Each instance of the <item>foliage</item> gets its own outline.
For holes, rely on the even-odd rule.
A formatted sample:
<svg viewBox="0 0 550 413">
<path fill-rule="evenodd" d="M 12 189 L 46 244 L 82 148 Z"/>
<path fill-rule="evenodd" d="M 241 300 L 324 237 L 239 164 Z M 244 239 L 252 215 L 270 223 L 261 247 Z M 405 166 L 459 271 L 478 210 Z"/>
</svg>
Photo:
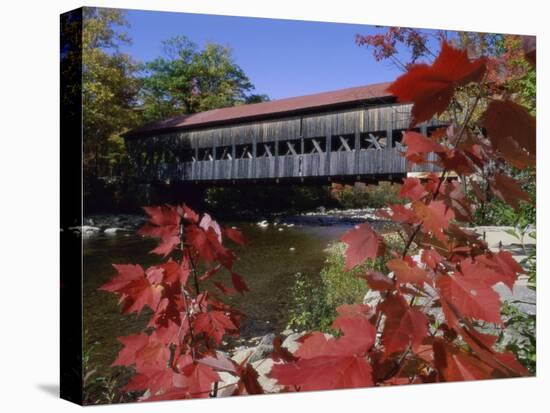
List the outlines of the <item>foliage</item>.
<svg viewBox="0 0 550 413">
<path fill-rule="evenodd" d="M 250 185 L 226 187 L 209 187 L 206 192 L 205 202 L 210 210 L 221 216 L 229 212 L 234 216 L 235 214 L 256 216 L 284 211 L 295 213 L 310 210 L 322 206 L 329 207 L 338 205 L 326 187 L 293 185 L 267 184 L 262 186 L 262 190 Z"/>
<path fill-rule="evenodd" d="M 249 290 L 243 278 L 232 270 L 236 255 L 223 244 L 224 239 L 243 245 L 247 241 L 237 229 L 222 228 L 207 214 L 200 216 L 185 205 L 175 206 L 165 205 L 145 208 L 150 220 L 139 232 L 143 236 L 159 238 L 159 245 L 150 252 L 163 257 L 163 262 L 145 269 L 139 265 L 125 264 L 114 265 L 117 274 L 99 289 L 117 294 L 124 314 L 139 313 L 146 307 L 153 310 L 146 331 L 119 338 L 123 346 L 112 366 L 132 366 L 136 373 L 122 390 L 141 394 L 139 400 L 160 400 L 216 396 L 221 371 L 237 376 L 238 384 L 234 394 L 248 394 L 262 392 L 256 377 L 244 364 L 238 364 L 216 350 L 224 337 L 237 334 L 242 314 L 220 300 L 218 293 L 204 289 L 205 280 L 214 280 L 217 273 L 224 270 L 231 273 L 232 287 L 217 281 L 213 283 L 221 294 L 241 294 Z"/>
<path fill-rule="evenodd" d="M 419 164 L 427 162 L 427 154 L 436 152 L 441 173 L 431 173 L 424 182 L 416 178 L 406 178 L 399 195 L 411 203 L 392 205 L 382 215 L 398 224 L 406 242 L 401 250 L 388 247 L 378 233 L 365 223 L 344 234 L 342 241 L 347 244 L 345 268 L 356 268 L 371 259 L 389 254 L 393 257 L 386 265 L 391 271 L 369 271 L 364 275 L 369 288 L 380 293 L 380 300 L 370 306 L 360 304 L 340 306 L 332 327 L 341 333 L 338 337 L 326 337 L 321 331 L 307 334 L 298 350 L 273 367 L 271 376 L 288 391 L 358 387 L 525 376 L 529 373 L 512 352 L 495 346 L 498 338 L 482 325 L 503 327 L 500 298 L 492 286 L 501 282 L 511 290 L 524 269 L 505 251 L 492 252 L 478 234 L 464 229 L 463 224 L 473 220 L 473 206 L 460 183 L 449 179 L 449 171 L 457 172 L 469 183 L 487 163 L 525 161 L 524 167 L 534 166 L 535 119 L 521 106 L 495 92 L 495 80 L 487 77 L 488 68 L 497 63 L 486 55 L 470 60 L 465 51 L 453 47 L 444 42 L 433 64 L 412 64 L 389 88 L 398 99 L 413 102 L 411 128 L 448 108 L 453 102 L 455 94 L 467 90 L 473 94 L 465 114 L 455 117 L 449 127 L 439 129 L 428 137 L 412 131 L 405 132 L 403 141 L 408 148 L 403 154 L 409 162 Z M 486 177 L 493 195 L 517 209 L 519 199 L 531 201 L 529 196 L 503 168 Z M 514 152 L 502 151 L 503 139 L 516 146 Z M 413 257 L 409 248 L 416 243 L 420 256 Z M 479 119 L 473 115 L 478 105 L 485 109 Z"/>
<path fill-rule="evenodd" d="M 229 48 L 215 44 L 208 44 L 201 50 L 185 36 L 178 36 L 162 42 L 164 56 L 147 63 L 143 67 L 145 75 L 143 79 L 143 87 L 140 94 L 143 104 L 143 116 L 145 120 L 151 121 L 165 118 L 179 114 L 187 114 L 240 104 L 262 101 L 267 98 L 263 95 L 254 95 L 249 93 L 254 88 L 243 70 L 235 63 Z"/>
<path fill-rule="evenodd" d="M 85 178 L 91 176 L 97 177 L 112 174 L 114 168 L 128 161 L 123 141 L 120 134 L 132 127 L 137 126 L 138 118 L 135 108 L 140 84 L 136 76 L 138 65 L 127 55 L 120 52 L 118 47 L 121 42 L 128 42 L 128 38 L 116 29 L 126 25 L 122 11 L 114 9 L 94 8 L 85 7 L 83 11 L 82 38 L 82 99 L 83 121 L 84 163 Z"/>
<path fill-rule="evenodd" d="M 302 331 L 315 330 L 326 332 L 333 332 L 331 325 L 337 314 L 336 310 L 340 305 L 362 303 L 369 287 L 362 276 L 370 270 L 387 271 L 385 264 L 389 257 L 379 257 L 374 261 L 368 260 L 363 264 L 349 270 L 345 270 L 345 243 L 334 243 L 327 250 L 328 254 L 324 268 L 320 271 L 320 280 L 315 280 L 308 276 L 300 273 L 296 274 L 292 292 L 292 303 L 288 326 Z M 385 243 L 396 248 L 403 243 L 400 237 L 393 233 L 388 233 L 383 235 Z"/>
<path fill-rule="evenodd" d="M 120 391 L 120 388 L 125 380 L 124 373 L 115 369 L 108 371 L 104 371 L 92 362 L 93 356 L 101 347 L 101 343 L 96 341 L 89 343 L 83 347 L 82 367 L 83 371 L 83 404 L 87 405 L 96 404 L 108 404 L 134 401 L 129 395 Z M 84 336 L 87 342 L 88 331 L 84 331 Z"/>
<path fill-rule="evenodd" d="M 331 189 L 331 195 L 337 200 L 341 207 L 346 208 L 380 208 L 390 203 L 397 203 L 402 201 L 398 198 L 399 186 L 389 182 L 380 182 L 376 185 L 370 185 L 358 182 L 353 185 L 332 184 Z"/>
</svg>

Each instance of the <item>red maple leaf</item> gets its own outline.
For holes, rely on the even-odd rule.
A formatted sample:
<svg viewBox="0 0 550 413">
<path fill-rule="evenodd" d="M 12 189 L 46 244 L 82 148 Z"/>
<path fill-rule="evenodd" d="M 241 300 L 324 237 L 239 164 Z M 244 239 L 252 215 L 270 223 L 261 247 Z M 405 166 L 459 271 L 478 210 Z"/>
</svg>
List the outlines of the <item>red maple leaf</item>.
<svg viewBox="0 0 550 413">
<path fill-rule="evenodd" d="M 444 202 L 440 200 L 441 201 L 433 201 L 427 205 L 419 201 L 413 203 L 413 208 L 417 217 L 422 221 L 422 232 L 431 233 L 438 239 L 442 241 L 447 240 L 443 232 L 445 230 L 449 227 L 449 221 L 454 219 L 454 212 L 446 206 Z"/>
<path fill-rule="evenodd" d="M 483 116 L 483 124 L 487 130 L 488 135 L 495 148 L 502 148 L 503 146 L 500 141 L 509 138 L 513 139 L 519 147 L 525 150 L 528 154 L 533 155 L 536 153 L 536 121 L 534 116 L 530 115 L 528 111 L 524 107 L 509 100 L 492 100 Z"/>
<path fill-rule="evenodd" d="M 235 289 L 237 291 L 242 294 L 246 291 L 250 291 L 247 285 L 241 276 L 234 272 L 232 272 L 231 275 L 232 282 Z"/>
<path fill-rule="evenodd" d="M 222 311 L 211 311 L 200 313 L 193 322 L 194 331 L 198 333 L 202 332 L 212 339 L 215 343 L 219 344 L 227 331 L 233 332 L 238 329 L 231 319 Z"/>
<path fill-rule="evenodd" d="M 397 97 L 400 102 L 413 102 L 412 112 L 413 120 L 410 124 L 415 125 L 421 122 L 430 120 L 436 114 L 441 114 L 448 106 L 456 87 L 481 80 L 486 70 L 486 59 L 482 58 L 470 61 L 465 50 L 456 49 L 443 42 L 438 56 L 431 65 L 423 64 L 414 64 L 409 66 L 407 72 L 391 84 L 387 90 Z"/>
<path fill-rule="evenodd" d="M 441 296 L 446 302 L 443 308 L 447 319 L 450 325 L 455 325 L 454 321 L 459 315 L 498 324 L 502 324 L 500 313 L 500 307 L 501 307 L 499 295 L 493 290 L 494 280 L 490 279 L 485 279 L 479 276 L 476 271 L 469 271 L 470 267 L 466 266 L 466 273 L 457 272 L 451 275 L 438 277 L 436 284 L 440 292 Z M 455 314 L 457 310 L 460 314 Z"/>
<path fill-rule="evenodd" d="M 519 201 L 524 201 L 529 202 L 530 200 L 529 194 L 522 189 L 516 180 L 508 175 L 497 173 L 490 181 L 491 190 L 499 199 L 517 209 L 519 205 Z"/>
<path fill-rule="evenodd" d="M 424 283 L 432 285 L 432 280 L 427 271 L 418 267 L 416 263 L 411 259 L 405 260 L 396 258 L 389 260 L 386 264 L 389 269 L 393 271 L 399 283 L 410 283 L 422 287 Z"/>
<path fill-rule="evenodd" d="M 174 383 L 176 387 L 185 388 L 185 391 L 193 397 L 208 397 L 211 390 L 212 384 L 220 380 L 219 374 L 210 367 L 201 363 L 192 363 L 180 369 L 182 373 L 175 378 Z"/>
<path fill-rule="evenodd" d="M 341 237 L 341 241 L 348 244 L 345 255 L 345 269 L 348 270 L 361 264 L 362 264 L 369 258 L 373 260 L 377 257 L 380 245 L 380 240 L 378 234 L 374 231 L 370 225 L 365 223 L 357 226 L 353 229 L 347 232 Z"/>
<path fill-rule="evenodd" d="M 409 345 L 413 351 L 418 351 L 423 340 L 428 334 L 428 319 L 426 315 L 420 311 L 408 305 L 404 298 L 400 295 L 388 297 L 381 305 L 381 310 L 386 316 L 382 337 L 382 341 L 385 349 L 385 354 L 389 356 L 394 353 L 406 350 Z"/>
<path fill-rule="evenodd" d="M 247 240 L 244 236 L 241 231 L 229 227 L 225 227 L 227 228 L 224 228 L 223 232 L 229 239 L 238 244 L 242 246 L 244 246 L 248 244 Z"/>
<path fill-rule="evenodd" d="M 485 379 L 492 378 L 492 373 L 493 369 L 489 366 L 483 363 L 477 358 L 467 353 L 440 339 L 436 339 L 433 344 L 435 364 L 438 370 L 440 381 L 463 381 Z"/>
<path fill-rule="evenodd" d="M 411 131 L 406 131 L 403 136 L 403 143 L 406 147 L 405 157 L 410 161 L 416 163 L 422 163 L 426 162 L 426 154 L 434 152 L 435 153 L 442 153 L 448 151 L 445 147 L 436 141 L 425 136 L 417 132 Z"/>
<path fill-rule="evenodd" d="M 101 290 L 112 292 L 120 295 L 120 300 L 123 313 L 140 312 L 144 306 L 148 306 L 154 310 L 159 303 L 163 289 L 161 285 L 151 283 L 140 265 L 113 265 L 118 272 L 117 276 L 99 288 Z"/>
<path fill-rule="evenodd" d="M 399 196 L 410 200 L 414 202 L 419 200 L 425 197 L 427 193 L 426 189 L 424 187 L 421 182 L 419 178 L 405 178 L 402 185 L 400 189 Z"/>
<path fill-rule="evenodd" d="M 277 380 L 280 385 L 293 386 L 298 389 L 306 391 L 366 387 L 373 385 L 372 373 L 372 369 L 365 357 L 352 355 L 338 357 L 330 356 L 326 356 L 307 359 L 303 359 L 287 364 L 278 364 L 274 365 L 271 372 L 271 376 Z"/>
</svg>

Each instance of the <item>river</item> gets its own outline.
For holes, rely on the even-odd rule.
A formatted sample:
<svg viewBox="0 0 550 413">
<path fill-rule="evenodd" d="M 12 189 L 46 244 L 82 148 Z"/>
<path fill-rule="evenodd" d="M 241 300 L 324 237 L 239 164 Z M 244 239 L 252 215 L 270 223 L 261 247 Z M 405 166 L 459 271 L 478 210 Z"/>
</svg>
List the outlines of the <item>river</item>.
<svg viewBox="0 0 550 413">
<path fill-rule="evenodd" d="M 266 228 L 261 228 L 256 223 L 226 223 L 237 226 L 251 243 L 246 247 L 233 246 L 239 259 L 233 269 L 244 277 L 251 291 L 224 299 L 247 315 L 241 327 L 241 335 L 244 339 L 284 330 L 288 319 L 291 296 L 290 291 L 297 272 L 317 279 L 326 258 L 326 247 L 341 236 L 353 224 L 317 225 L 296 225 L 292 227 L 270 225 Z M 113 361 L 120 346 L 116 341 L 116 337 L 137 333 L 144 328 L 149 315 L 146 311 L 141 316 L 121 314 L 114 294 L 96 290 L 115 274 L 112 264 L 132 263 L 146 266 L 160 262 L 159 257 L 148 253 L 156 244 L 155 240 L 144 238 L 132 233 L 124 233 L 109 236 L 102 234 L 84 239 L 84 309 L 85 349 L 96 343 L 92 356 L 92 363 L 104 368 Z M 229 280 L 228 274 L 216 274 L 223 280 Z"/>
</svg>

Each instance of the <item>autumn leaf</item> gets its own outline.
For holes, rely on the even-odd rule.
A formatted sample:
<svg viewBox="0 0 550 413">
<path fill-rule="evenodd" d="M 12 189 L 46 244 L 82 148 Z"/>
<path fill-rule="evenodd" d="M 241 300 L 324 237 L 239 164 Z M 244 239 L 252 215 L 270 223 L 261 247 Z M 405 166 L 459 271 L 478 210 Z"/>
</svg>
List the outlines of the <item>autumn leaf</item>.
<svg viewBox="0 0 550 413">
<path fill-rule="evenodd" d="M 400 102 L 413 102 L 412 114 L 413 118 L 411 125 L 415 125 L 421 122 L 430 120 L 434 115 L 443 113 L 448 106 L 457 87 L 481 80 L 486 70 L 486 60 L 482 58 L 470 61 L 465 50 L 460 50 L 449 46 L 447 42 L 443 42 L 438 56 L 431 65 L 423 64 L 414 64 L 409 66 L 406 73 L 401 76 L 390 85 L 388 91 L 397 97 Z"/>
<path fill-rule="evenodd" d="M 193 362 L 180 369 L 181 374 L 177 376 L 174 383 L 178 387 L 185 388 L 185 391 L 193 397 L 208 397 L 211 389 L 211 385 L 216 382 L 221 380 L 219 374 L 210 367 L 204 364 Z"/>
<path fill-rule="evenodd" d="M 439 277 L 436 283 L 442 297 L 450 305 L 459 312 L 459 315 L 498 324 L 502 323 L 500 312 L 501 305 L 499 295 L 493 290 L 494 280 L 483 279 L 483 277 L 479 277 L 476 272 L 467 271 L 464 274 L 459 272 L 450 275 Z M 447 310 L 445 313 L 450 325 L 454 324 L 453 320 L 458 316 L 456 314 L 452 314 Z"/>
<path fill-rule="evenodd" d="M 235 289 L 237 291 L 242 294 L 246 291 L 250 291 L 247 285 L 241 276 L 234 272 L 232 272 L 231 275 L 232 282 Z"/>
<path fill-rule="evenodd" d="M 229 227 L 225 227 L 227 228 L 224 228 L 223 232 L 229 239 L 238 244 L 242 246 L 244 246 L 248 244 L 247 240 L 244 236 L 241 231 Z"/>
<path fill-rule="evenodd" d="M 347 248 L 345 254 L 345 269 L 348 270 L 362 264 L 369 258 L 373 260 L 376 258 L 380 247 L 380 241 L 377 233 L 372 228 L 370 225 L 365 223 L 357 226 L 343 235 L 341 241 L 347 244 Z"/>
<path fill-rule="evenodd" d="M 422 221 L 422 231 L 431 233 L 438 239 L 442 241 L 447 240 L 443 232 L 445 230 L 449 227 L 449 221 L 455 218 L 454 212 L 446 206 L 444 202 L 440 200 L 441 201 L 433 201 L 427 205 L 419 201 L 413 203 L 413 208 L 417 217 Z"/>
<path fill-rule="evenodd" d="M 436 141 L 425 136 L 417 132 L 412 131 L 408 131 L 404 133 L 402 142 L 406 147 L 405 157 L 409 160 L 416 163 L 421 163 L 426 162 L 426 158 L 423 155 L 434 152 L 435 153 L 442 153 L 448 151 L 445 147 Z"/>
<path fill-rule="evenodd" d="M 499 141 L 510 137 L 523 149 L 533 156 L 536 152 L 536 122 L 534 117 L 522 106 L 509 100 L 492 100 L 483 116 L 482 122 L 494 147 L 502 149 L 502 145 Z"/>
<path fill-rule="evenodd" d="M 522 189 L 515 179 L 504 174 L 496 173 L 492 179 L 490 179 L 490 184 L 493 194 L 506 203 L 517 209 L 519 206 L 519 201 L 524 201 L 529 202 L 530 200 L 529 194 Z"/>
<path fill-rule="evenodd" d="M 380 306 L 381 310 L 386 315 L 382 337 L 382 342 L 384 346 L 386 355 L 388 356 L 396 352 L 400 352 L 404 351 L 410 346 L 413 351 L 417 351 L 422 343 L 423 339 L 428 335 L 428 319 L 426 315 L 420 311 L 408 305 L 401 295 L 389 296 Z"/>
<path fill-rule="evenodd" d="M 222 311 L 210 311 L 201 313 L 197 316 L 193 323 L 194 330 L 198 333 L 204 333 L 216 343 L 219 344 L 227 331 L 234 332 L 237 328 L 230 318 Z"/>
<path fill-rule="evenodd" d="M 411 260 L 397 259 L 398 258 L 389 260 L 386 264 L 389 269 L 393 271 L 399 283 L 410 283 L 422 287 L 426 283 L 431 285 L 433 281 L 426 270 L 419 268 L 415 262 Z"/>
<path fill-rule="evenodd" d="M 364 357 L 355 356 L 333 357 L 318 357 L 310 359 L 302 359 L 293 363 L 283 364 L 276 364 L 272 367 L 271 376 L 276 379 L 279 384 L 287 386 L 292 386 L 304 391 L 338 389 L 368 387 L 373 385 L 372 374 L 372 368 Z"/>
<path fill-rule="evenodd" d="M 400 189 L 399 196 L 402 198 L 408 199 L 411 201 L 417 201 L 423 198 L 428 194 L 421 182 L 419 178 L 405 178 L 402 185 Z"/>
<path fill-rule="evenodd" d="M 479 359 L 467 353 L 440 339 L 436 339 L 433 344 L 435 364 L 438 370 L 441 381 L 466 381 L 493 378 L 491 376 L 493 369 L 480 361 Z"/>
</svg>

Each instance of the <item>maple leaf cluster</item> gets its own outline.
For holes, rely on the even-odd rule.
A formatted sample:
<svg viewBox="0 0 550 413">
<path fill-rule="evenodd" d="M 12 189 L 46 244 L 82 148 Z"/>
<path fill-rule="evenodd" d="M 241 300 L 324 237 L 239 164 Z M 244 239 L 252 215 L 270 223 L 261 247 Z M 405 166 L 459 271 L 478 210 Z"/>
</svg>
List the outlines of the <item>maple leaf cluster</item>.
<svg viewBox="0 0 550 413">
<path fill-rule="evenodd" d="M 114 265 L 117 274 L 99 289 L 118 295 L 123 314 L 139 313 L 145 308 L 152 310 L 147 329 L 141 333 L 119 338 L 122 348 L 112 366 L 131 366 L 136 372 L 123 390 L 142 393 L 139 400 L 160 400 L 205 397 L 215 394 L 215 384 L 220 381 L 219 371 L 227 372 L 238 378 L 235 394 L 249 394 L 261 392 L 256 373 L 251 371 L 245 363 L 239 365 L 216 350 L 225 336 L 238 334 L 242 313 L 223 303 L 217 294 L 200 287 L 204 282 L 223 270 L 231 274 L 232 287 L 215 280 L 214 284 L 223 295 L 248 292 L 248 286 L 242 277 L 233 270 L 233 263 L 237 258 L 233 251 L 223 244 L 224 238 L 240 245 L 246 245 L 247 241 L 241 232 L 233 228 L 223 228 L 207 214 L 201 216 L 185 205 L 175 206 L 165 205 L 144 208 L 150 220 L 137 232 L 141 235 L 158 239 L 160 244 L 150 252 L 163 257 L 163 262 L 145 269 L 139 265 L 126 264 Z"/>
<path fill-rule="evenodd" d="M 297 351 L 280 358 L 280 363 L 274 366 L 271 375 L 289 391 L 293 391 L 452 381 L 522 376 L 528 373 L 511 352 L 495 349 L 497 336 L 487 332 L 484 326 L 503 327 L 500 298 L 494 287 L 499 283 L 511 289 L 524 270 L 507 251 L 491 251 L 483 238 L 463 225 L 473 221 L 475 200 L 466 196 L 464 186 L 471 184 L 475 196 L 481 197 L 476 178 L 488 163 L 507 163 L 518 168 L 535 166 L 535 119 L 520 105 L 505 97 L 490 95 L 485 80 L 489 59 L 482 57 L 471 61 L 465 51 L 457 49 L 444 42 L 433 64 L 414 64 L 388 88 L 400 101 L 413 103 L 411 128 L 446 111 L 459 88 L 475 84 L 479 92 L 462 121 L 456 119 L 447 127 L 437 129 L 428 136 L 413 130 L 404 132 L 403 143 L 406 148 L 402 155 L 411 163 L 433 162 L 441 172 L 430 174 L 424 179 L 409 177 L 404 179 L 399 195 L 409 204 L 389 205 L 380 215 L 398 225 L 405 244 L 404 251 L 388 250 L 379 234 L 367 223 L 356 226 L 340 239 L 346 245 L 345 268 L 350 269 L 381 256 L 390 258 L 386 263 L 387 273 L 371 270 L 362 275 L 370 289 L 379 293 L 380 299 L 372 308 L 362 305 L 340 307 L 332 328 L 341 332 L 339 338 L 327 337 L 318 331 L 306 335 Z M 503 169 L 488 177 L 489 188 L 497 198 L 517 209 L 520 201 L 532 202 L 519 183 Z M 473 120 L 474 109 L 483 98 L 486 102 L 485 111 L 478 121 Z M 428 154 L 436 154 L 436 160 L 428 161 Z M 451 172 L 462 180 L 450 179 Z M 418 252 L 413 256 L 410 249 L 414 246 Z"/>
</svg>

